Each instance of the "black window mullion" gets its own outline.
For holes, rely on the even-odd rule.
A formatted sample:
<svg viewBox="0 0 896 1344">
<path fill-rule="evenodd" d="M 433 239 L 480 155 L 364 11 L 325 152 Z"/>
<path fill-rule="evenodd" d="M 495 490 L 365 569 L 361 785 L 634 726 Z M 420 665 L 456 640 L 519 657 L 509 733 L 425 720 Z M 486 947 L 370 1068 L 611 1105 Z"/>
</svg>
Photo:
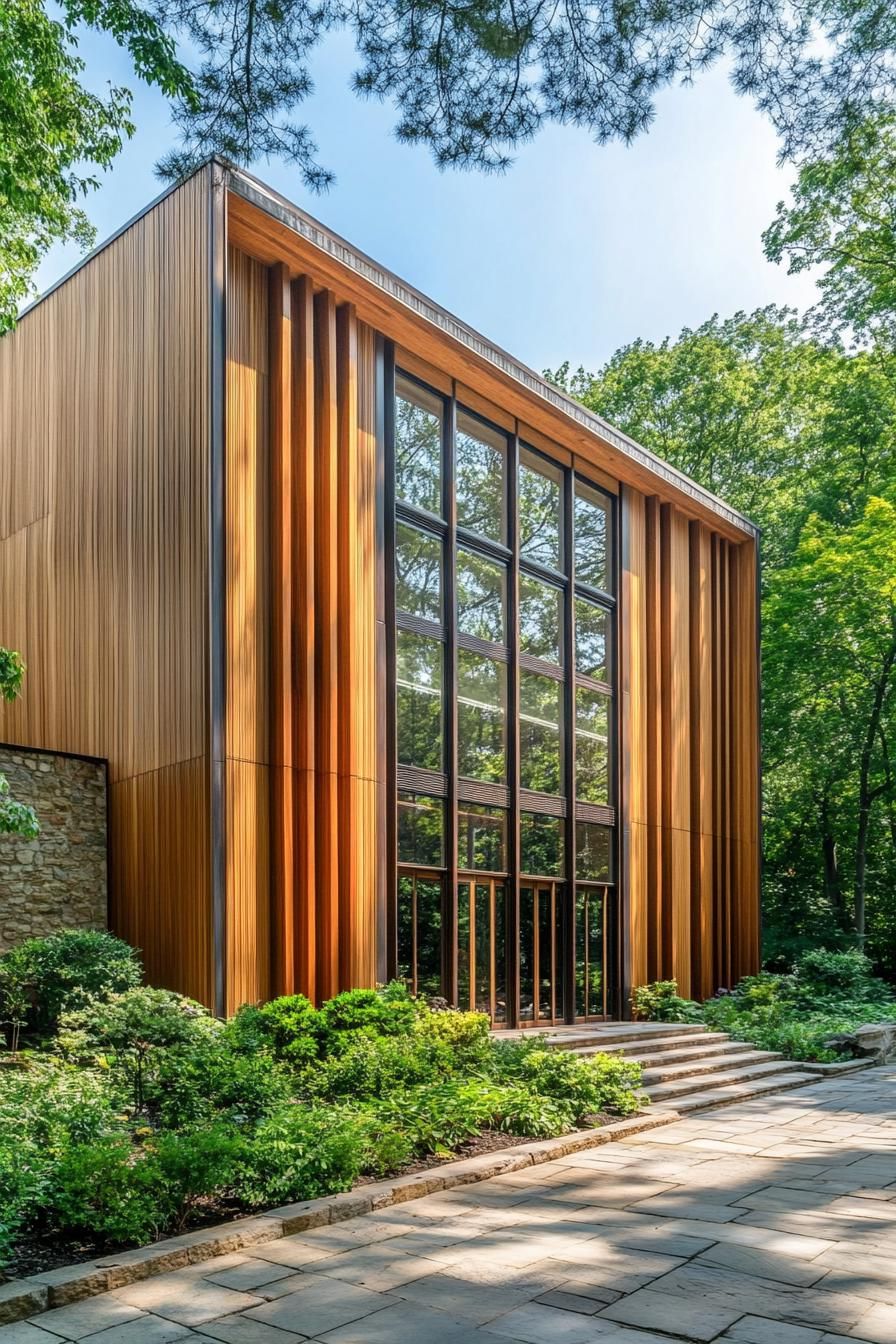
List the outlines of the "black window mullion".
<svg viewBox="0 0 896 1344">
<path fill-rule="evenodd" d="M 443 514 L 447 524 L 444 563 L 446 650 L 445 740 L 446 744 L 445 766 L 448 779 L 447 856 L 447 890 L 445 894 L 445 911 L 443 949 L 446 996 L 451 1004 L 458 1003 L 458 853 L 459 831 L 458 804 L 458 734 L 457 599 L 457 547 L 455 469 L 456 384 L 452 384 L 452 395 L 446 402 L 446 413 L 443 419 Z"/>
<path fill-rule="evenodd" d="M 508 967 L 507 977 L 508 1017 L 507 1026 L 519 1026 L 520 894 L 520 821 L 519 642 L 519 548 L 518 503 L 519 439 L 516 432 L 509 441 L 507 480 L 507 503 L 508 537 L 512 554 L 508 575 L 508 639 L 510 654 L 507 709 L 508 777 L 511 788 L 508 846 L 509 887 L 507 909 L 506 943 Z"/>
<path fill-rule="evenodd" d="M 565 886 L 565 962 L 566 966 L 564 1016 L 571 1023 L 575 1017 L 576 934 L 575 926 L 576 898 L 576 835 L 575 820 L 576 768 L 575 629 L 574 622 L 575 600 L 574 473 L 568 469 L 564 474 L 563 506 L 564 510 L 563 545 L 564 565 L 568 582 L 565 598 L 564 659 L 566 671 L 564 715 L 565 741 L 565 792 L 567 800 L 565 831 L 566 879 Z"/>
</svg>

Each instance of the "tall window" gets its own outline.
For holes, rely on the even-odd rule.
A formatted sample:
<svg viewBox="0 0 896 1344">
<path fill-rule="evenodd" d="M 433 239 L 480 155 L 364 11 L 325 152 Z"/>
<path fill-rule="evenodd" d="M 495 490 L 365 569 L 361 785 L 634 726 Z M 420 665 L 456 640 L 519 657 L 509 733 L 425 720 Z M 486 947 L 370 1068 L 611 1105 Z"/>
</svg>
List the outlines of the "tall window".
<svg viewBox="0 0 896 1344">
<path fill-rule="evenodd" d="M 387 421 L 386 463 L 392 486 L 387 530 L 394 568 L 391 607 L 398 866 L 394 923 L 398 973 L 416 990 L 487 1012 L 497 1025 L 553 1022 L 613 1013 L 615 943 L 613 886 L 615 874 L 614 498 L 509 433 L 399 371 L 395 373 L 393 410 Z"/>
</svg>

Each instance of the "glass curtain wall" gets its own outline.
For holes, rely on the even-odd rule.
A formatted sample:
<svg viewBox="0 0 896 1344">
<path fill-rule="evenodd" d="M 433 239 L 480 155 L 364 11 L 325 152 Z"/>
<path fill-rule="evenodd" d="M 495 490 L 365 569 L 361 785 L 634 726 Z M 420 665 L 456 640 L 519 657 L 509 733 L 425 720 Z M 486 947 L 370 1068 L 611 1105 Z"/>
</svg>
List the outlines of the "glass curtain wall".
<svg viewBox="0 0 896 1344">
<path fill-rule="evenodd" d="M 618 942 L 615 915 L 615 499 L 562 465 L 410 375 L 388 368 L 385 431 L 388 655 L 397 801 L 395 844 L 397 879 L 392 951 L 397 973 L 416 991 L 487 1013 L 495 1025 L 537 1025 L 616 1014 Z"/>
</svg>

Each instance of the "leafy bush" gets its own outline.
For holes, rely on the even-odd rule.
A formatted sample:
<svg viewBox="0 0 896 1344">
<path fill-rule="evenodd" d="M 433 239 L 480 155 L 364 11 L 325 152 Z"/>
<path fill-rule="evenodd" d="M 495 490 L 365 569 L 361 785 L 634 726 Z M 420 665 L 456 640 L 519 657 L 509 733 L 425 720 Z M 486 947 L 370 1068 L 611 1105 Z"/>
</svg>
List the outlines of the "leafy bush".
<svg viewBox="0 0 896 1344">
<path fill-rule="evenodd" d="M 139 987 L 92 1003 L 78 1011 L 64 1014 L 60 1023 L 58 1046 L 65 1057 L 75 1061 L 109 1063 L 109 1058 L 121 1070 L 132 1088 L 134 1104 L 138 1110 L 144 1107 L 147 1086 L 151 1085 L 158 1061 L 165 1050 L 199 1043 L 221 1027 L 199 1003 L 170 991 Z"/>
<path fill-rule="evenodd" d="M 355 989 L 338 994 L 323 1005 L 321 1011 L 327 1047 L 338 1047 L 338 1040 L 333 1037 L 338 1033 L 363 1030 L 377 1035 L 394 1036 L 405 1034 L 413 1028 L 418 1010 L 406 987 L 398 982 L 394 982 L 381 990 Z"/>
<path fill-rule="evenodd" d="M 75 1146 L 62 1154 L 54 1167 L 44 1215 L 50 1225 L 61 1231 L 114 1244 L 129 1243 L 141 1244 L 153 1238 L 167 1225 L 173 1211 L 166 1194 L 158 1165 L 150 1159 L 136 1156 L 130 1138 L 122 1135 L 111 1135 L 88 1144 Z"/>
<path fill-rule="evenodd" d="M 55 1030 L 62 1014 L 84 1006 L 93 999 L 106 998 L 139 985 L 143 973 L 137 953 L 123 941 L 106 932 L 70 930 L 46 937 L 29 939 L 6 952 L 0 959 L 0 1020 L 10 1023 L 11 997 L 25 996 L 26 1008 L 22 1025 L 29 1034 L 48 1035 Z"/>
<path fill-rule="evenodd" d="M 806 998 L 835 995 L 853 1000 L 876 1002 L 892 1002 L 893 996 L 888 986 L 874 976 L 872 962 L 858 950 L 836 951 L 816 949 L 802 953 L 796 963 L 793 971 L 796 991 Z"/>
<path fill-rule="evenodd" d="M 635 988 L 631 995 L 631 1003 L 634 1016 L 639 1019 L 651 1021 L 684 1023 L 699 1021 L 701 1016 L 700 1005 L 692 1001 L 679 997 L 676 980 L 672 979 L 653 983 Z"/>
<path fill-rule="evenodd" d="M 310 1095 L 326 1098 L 354 1098 L 360 1100 L 385 1096 L 401 1088 L 421 1083 L 452 1071 L 454 1060 L 450 1047 L 431 1040 L 414 1036 L 394 1037 L 378 1037 L 359 1031 L 345 1033 L 345 1040 L 338 1042 L 338 1053 L 332 1054 L 303 1076 L 303 1084 Z"/>
<path fill-rule="evenodd" d="M 234 1185 L 234 1193 L 249 1206 L 272 1205 L 313 1198 L 329 1193 L 349 1189 L 360 1174 L 364 1150 L 364 1138 L 351 1115 L 340 1109 L 288 1105 L 262 1121 L 244 1147 Z"/>
<path fill-rule="evenodd" d="M 182 1227 L 197 1200 L 212 1198 L 231 1188 L 238 1178 L 246 1148 L 245 1139 L 230 1127 L 219 1124 L 203 1129 L 185 1133 L 169 1132 L 160 1134 L 147 1144 L 148 1158 L 156 1172 L 168 1216 L 165 1222 L 173 1222 L 178 1230 Z"/>
<path fill-rule="evenodd" d="M 538 1095 L 557 1099 L 567 1104 L 576 1123 L 589 1115 L 611 1110 L 624 1115 L 638 1110 L 639 1098 L 637 1090 L 641 1079 L 641 1065 L 620 1056 L 601 1054 L 589 1057 L 581 1057 L 566 1051 L 550 1049 L 531 1052 L 521 1061 L 520 1078 L 530 1090 Z"/>
<path fill-rule="evenodd" d="M 293 1073 L 266 1050 L 246 1054 L 242 1041 L 235 1041 L 229 1027 L 204 1035 L 198 1040 L 159 1052 L 155 1057 L 151 1078 L 144 1083 L 147 1099 L 164 1127 L 173 1129 L 191 1127 L 224 1119 L 240 1126 L 252 1125 L 288 1102 L 295 1092 Z"/>
<path fill-rule="evenodd" d="M 239 1009 L 231 1025 L 235 1041 L 248 1051 L 270 1049 L 277 1058 L 297 1069 L 302 1069 L 319 1059 L 324 1029 L 321 1013 L 302 995 L 283 996 L 261 1006 L 246 1005 Z"/>
</svg>

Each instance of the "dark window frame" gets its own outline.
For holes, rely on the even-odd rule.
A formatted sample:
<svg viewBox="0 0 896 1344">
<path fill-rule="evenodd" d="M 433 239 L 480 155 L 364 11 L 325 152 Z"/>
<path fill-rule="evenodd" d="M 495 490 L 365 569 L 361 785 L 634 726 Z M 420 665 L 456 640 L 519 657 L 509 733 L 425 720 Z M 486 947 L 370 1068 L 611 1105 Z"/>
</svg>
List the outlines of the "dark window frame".
<svg viewBox="0 0 896 1344">
<path fill-rule="evenodd" d="M 621 858 L 618 819 L 620 747 L 619 704 L 620 647 L 617 595 L 577 579 L 575 569 L 575 507 L 578 482 L 599 499 L 608 514 L 608 570 L 615 589 L 619 583 L 619 499 L 588 476 L 522 439 L 519 433 L 498 425 L 457 398 L 455 382 L 450 393 L 433 388 L 418 376 L 396 366 L 393 348 L 386 346 L 384 399 L 389 409 L 384 421 L 386 622 L 387 708 L 386 725 L 392 769 L 386 773 L 393 814 L 397 814 L 398 791 L 407 789 L 409 773 L 417 790 L 445 800 L 445 868 L 430 870 L 443 879 L 443 988 L 448 999 L 457 1000 L 458 879 L 467 883 L 477 875 L 458 869 L 459 804 L 463 802 L 506 807 L 506 870 L 486 876 L 503 879 L 508 894 L 506 922 L 507 949 L 519 949 L 519 884 L 546 880 L 546 875 L 524 874 L 519 869 L 521 812 L 560 819 L 563 828 L 566 878 L 552 878 L 562 890 L 565 981 L 564 1018 L 575 1021 L 577 890 L 599 886 L 608 894 L 602 905 L 616 907 Z M 395 633 L 398 628 L 440 639 L 443 644 L 443 696 L 444 774 L 405 767 L 398 761 L 395 713 Z M 506 664 L 505 786 L 458 777 L 458 650 L 464 648 Z M 441 463 L 442 517 L 395 496 L 395 400 L 401 381 L 418 387 L 442 406 Z M 504 543 L 457 524 L 455 441 L 459 413 L 505 443 Z M 564 686 L 561 728 L 561 791 L 557 797 L 519 787 L 519 694 L 521 670 L 548 677 Z M 442 620 L 440 625 L 395 609 L 394 549 L 397 523 L 412 525 L 442 540 Z M 457 611 L 458 550 L 467 551 L 505 567 L 505 645 L 460 632 Z M 578 686 L 609 697 L 609 740 L 606 748 L 610 806 L 582 803 L 576 796 L 576 693 Z M 541 463 L 559 488 L 560 570 L 524 555 L 520 549 L 519 478 L 521 461 L 536 471 Z M 521 575 L 547 584 L 560 594 L 559 665 L 519 650 L 519 592 Z M 585 675 L 576 669 L 575 602 L 581 597 L 607 613 L 607 682 Z M 611 880 L 596 882 L 576 879 L 576 823 L 595 820 L 610 830 Z M 507 957 L 508 1026 L 519 1023 L 518 953 Z M 398 874 L 405 872 L 394 845 L 388 881 L 395 905 Z M 391 938 L 388 974 L 397 968 L 397 945 Z M 616 928 L 610 955 L 618 963 L 620 939 Z M 622 1015 L 620 1002 L 606 1006 L 607 1015 Z M 395 833 L 394 816 L 386 835 Z"/>
</svg>

